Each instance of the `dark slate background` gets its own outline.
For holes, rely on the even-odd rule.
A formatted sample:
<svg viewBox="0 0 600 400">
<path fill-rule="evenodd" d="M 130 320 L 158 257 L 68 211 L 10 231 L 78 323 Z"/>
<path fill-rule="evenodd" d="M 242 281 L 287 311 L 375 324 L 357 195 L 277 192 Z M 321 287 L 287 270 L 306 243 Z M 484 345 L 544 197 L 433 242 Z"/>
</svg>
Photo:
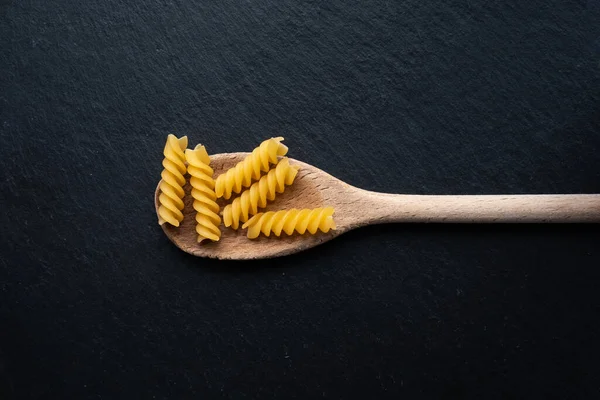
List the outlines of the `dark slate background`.
<svg viewBox="0 0 600 400">
<path fill-rule="evenodd" d="M 191 144 L 202 143 L 213 153 L 250 150 L 265 137 L 284 135 L 292 156 L 307 161 L 354 185 L 377 191 L 427 194 L 600 193 L 600 1 L 522 1 L 331 1 L 65 0 L 1 0 L 0 5 L 0 227 L 0 399 L 227 398 L 397 398 L 398 393 L 418 398 L 594 397 L 599 394 L 600 230 L 597 226 L 511 226 L 393 225 L 360 229 L 302 254 L 265 262 L 219 262 L 190 257 L 171 245 L 157 225 L 152 196 L 161 170 L 162 149 L 167 132 L 189 136 Z"/>
</svg>

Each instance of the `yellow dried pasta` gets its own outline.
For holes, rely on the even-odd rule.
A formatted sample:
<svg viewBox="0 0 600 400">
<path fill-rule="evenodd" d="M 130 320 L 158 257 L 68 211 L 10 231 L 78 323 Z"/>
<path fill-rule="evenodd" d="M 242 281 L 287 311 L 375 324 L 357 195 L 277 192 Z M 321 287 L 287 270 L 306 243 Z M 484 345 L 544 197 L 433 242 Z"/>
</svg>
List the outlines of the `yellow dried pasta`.
<svg viewBox="0 0 600 400">
<path fill-rule="evenodd" d="M 185 176 L 186 170 L 184 149 L 185 151 L 188 141 L 187 137 L 177 138 L 173 135 L 169 134 L 163 151 L 164 157 L 162 164 L 164 168 L 161 174 L 162 179 L 159 186 L 160 190 L 159 201 L 160 204 L 158 212 L 160 225 L 164 224 L 165 222 L 177 227 L 184 218 L 182 211 L 184 207 L 183 199 L 184 195 L 183 187 L 185 183 Z"/>
<path fill-rule="evenodd" d="M 284 156 L 287 152 L 288 148 L 281 143 L 284 137 L 278 137 L 263 141 L 258 147 L 254 149 L 250 155 L 223 174 L 216 179 L 215 192 L 218 198 L 224 197 L 226 199 L 230 199 L 232 192 L 240 193 L 244 187 L 249 187 L 253 180 L 259 180 L 261 173 L 269 170 L 271 164 L 277 164 L 278 160 L 278 156 Z"/>
<path fill-rule="evenodd" d="M 261 233 L 268 237 L 272 233 L 276 236 L 280 236 L 282 231 L 289 235 L 293 234 L 294 231 L 303 234 L 308 231 L 309 233 L 314 234 L 319 230 L 325 233 L 335 229 L 335 223 L 333 219 L 334 207 L 324 207 L 326 208 L 305 209 L 301 210 L 293 209 L 262 213 L 257 214 L 248 220 L 241 228 L 248 228 L 247 237 L 251 239 L 257 238 Z"/>
<path fill-rule="evenodd" d="M 223 220 L 226 227 L 231 227 L 234 229 L 238 229 L 240 221 L 245 222 L 248 220 L 249 216 L 257 213 L 259 207 L 262 208 L 266 207 L 268 201 L 272 201 L 276 198 L 276 193 L 283 193 L 286 185 L 291 185 L 294 181 L 299 167 L 290 165 L 287 157 L 281 160 L 274 169 L 270 170 L 267 175 L 262 176 L 259 181 L 254 183 L 230 204 L 223 209 Z"/>
<path fill-rule="evenodd" d="M 197 145 L 194 150 L 188 149 L 184 152 L 188 163 L 188 171 L 191 177 L 190 182 L 192 189 L 191 193 L 193 200 L 193 207 L 196 212 L 196 231 L 198 235 L 197 241 L 200 242 L 206 239 L 213 241 L 219 241 L 221 234 L 219 227 L 221 220 L 219 214 L 219 207 L 216 201 L 216 196 L 214 190 L 215 182 L 213 178 L 213 169 L 209 166 L 210 159 L 205 147 L 201 145 Z"/>
</svg>

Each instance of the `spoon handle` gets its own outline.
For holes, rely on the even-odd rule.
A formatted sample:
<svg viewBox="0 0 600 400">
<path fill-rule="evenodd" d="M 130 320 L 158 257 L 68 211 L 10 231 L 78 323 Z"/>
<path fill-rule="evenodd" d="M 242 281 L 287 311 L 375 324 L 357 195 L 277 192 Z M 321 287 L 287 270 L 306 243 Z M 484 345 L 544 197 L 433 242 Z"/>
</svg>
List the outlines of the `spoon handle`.
<svg viewBox="0 0 600 400">
<path fill-rule="evenodd" d="M 456 223 L 600 223 L 600 194 L 523 195 L 401 195 L 367 192 L 365 196 L 366 203 L 364 209 L 365 223 L 410 222 Z"/>
</svg>

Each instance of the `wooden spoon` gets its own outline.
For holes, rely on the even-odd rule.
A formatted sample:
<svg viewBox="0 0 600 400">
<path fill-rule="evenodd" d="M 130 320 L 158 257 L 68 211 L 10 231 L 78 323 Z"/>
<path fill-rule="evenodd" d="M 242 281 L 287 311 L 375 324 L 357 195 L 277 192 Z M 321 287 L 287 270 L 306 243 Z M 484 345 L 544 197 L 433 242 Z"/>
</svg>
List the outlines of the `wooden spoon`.
<svg viewBox="0 0 600 400">
<path fill-rule="evenodd" d="M 289 163 L 301 166 L 293 186 L 286 187 L 286 191 L 269 204 L 265 211 L 295 208 L 312 208 L 330 206 L 335 208 L 334 218 L 337 229 L 326 234 L 285 236 L 279 237 L 261 237 L 251 240 L 246 237 L 246 230 L 240 229 L 236 231 L 222 226 L 221 241 L 197 243 L 197 235 L 195 231 L 195 212 L 192 206 L 189 183 L 184 187 L 186 194 L 185 198 L 184 219 L 179 228 L 163 223 L 162 228 L 169 239 L 182 250 L 195 256 L 236 260 L 270 258 L 292 254 L 308 249 L 358 227 L 373 224 L 401 222 L 460 223 L 579 223 L 600 222 L 600 194 L 534 195 L 409 195 L 377 193 L 360 189 L 349 185 L 313 166 L 291 158 Z M 211 166 L 215 172 L 215 178 L 244 158 L 248 153 L 226 153 L 211 155 Z M 158 211 L 159 186 L 155 193 L 155 206 Z M 220 200 L 222 206 L 230 201 Z"/>
</svg>

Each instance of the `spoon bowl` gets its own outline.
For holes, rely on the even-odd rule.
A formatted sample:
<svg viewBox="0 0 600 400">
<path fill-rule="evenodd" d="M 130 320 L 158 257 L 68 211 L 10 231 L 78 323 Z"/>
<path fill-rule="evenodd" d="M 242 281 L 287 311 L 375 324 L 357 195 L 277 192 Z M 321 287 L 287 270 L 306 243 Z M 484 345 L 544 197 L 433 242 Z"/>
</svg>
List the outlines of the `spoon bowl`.
<svg viewBox="0 0 600 400">
<path fill-rule="evenodd" d="M 371 224 L 401 222 L 495 223 L 600 222 L 600 194 L 525 195 L 409 195 L 376 193 L 353 187 L 312 165 L 290 158 L 290 164 L 298 165 L 300 169 L 293 184 L 289 186 L 261 211 L 274 211 L 293 208 L 301 209 L 331 206 L 335 208 L 334 219 L 337 229 L 326 233 L 300 235 L 296 233 L 290 236 L 247 238 L 245 229 L 234 230 L 221 225 L 222 236 L 218 242 L 205 241 L 197 243 L 195 215 L 189 182 L 184 186 L 184 219 L 178 228 L 165 223 L 161 227 L 169 239 L 183 251 L 196 256 L 220 259 L 241 260 L 270 258 L 288 255 L 308 249 L 330 240 L 352 229 Z M 250 153 L 223 153 L 210 156 L 215 178 L 244 159 Z M 159 207 L 160 181 L 155 192 L 155 209 Z M 233 200 L 218 199 L 221 207 Z"/>
<path fill-rule="evenodd" d="M 236 260 L 270 258 L 287 255 L 308 249 L 333 238 L 348 230 L 343 228 L 349 224 L 344 222 L 343 213 L 337 208 L 334 217 L 338 228 L 325 234 L 301 235 L 295 233 L 289 237 L 284 234 L 280 237 L 261 237 L 251 240 L 247 238 L 245 229 L 234 230 L 221 225 L 222 236 L 218 242 L 203 241 L 201 244 L 197 243 L 197 235 L 195 229 L 195 211 L 192 205 L 191 188 L 188 181 L 184 187 L 185 192 L 183 213 L 184 219 L 178 228 L 167 224 L 161 225 L 166 235 L 176 246 L 193 255 L 201 257 Z M 345 183 L 336 179 L 318 168 L 297 160 L 290 159 L 290 164 L 299 165 L 300 169 L 293 184 L 286 187 L 284 193 L 278 194 L 275 200 L 259 211 L 274 211 L 293 208 L 314 208 L 328 206 L 331 201 L 330 193 L 344 190 Z M 224 153 L 211 155 L 211 165 L 215 178 L 244 159 L 250 153 Z M 233 199 L 236 195 L 229 200 L 217 199 L 221 209 Z M 158 198 L 160 193 L 158 185 L 155 194 L 155 205 L 157 210 L 159 205 Z"/>
</svg>

